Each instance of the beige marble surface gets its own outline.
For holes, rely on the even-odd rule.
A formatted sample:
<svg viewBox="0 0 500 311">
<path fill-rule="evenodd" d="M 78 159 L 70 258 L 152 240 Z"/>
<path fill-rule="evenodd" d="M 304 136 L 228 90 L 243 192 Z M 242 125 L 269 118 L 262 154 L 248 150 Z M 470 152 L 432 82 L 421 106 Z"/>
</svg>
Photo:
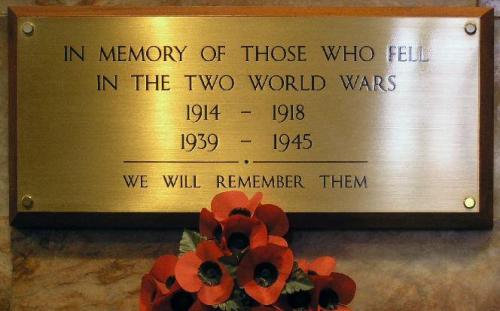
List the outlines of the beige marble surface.
<svg viewBox="0 0 500 311">
<path fill-rule="evenodd" d="M 175 252 L 180 235 L 179 231 L 81 230 L 19 230 L 8 226 L 7 192 L 8 188 L 7 167 L 7 71 L 5 16 L 0 16 L 0 311 L 7 310 L 137 310 L 140 277 L 150 266 L 154 258 L 166 252 Z M 358 292 L 352 306 L 357 310 L 471 310 L 492 311 L 500 308 L 500 145 L 495 143 L 495 228 L 491 231 L 356 231 L 347 232 L 327 231 L 295 231 L 292 236 L 292 246 L 298 257 L 333 255 L 339 259 L 338 270 L 351 275 L 358 283 Z M 88 1 L 30 1 L 26 0 L 0 1 L 0 12 L 4 12 L 7 4 L 56 3 L 83 3 L 113 5 L 201 4 L 334 5 L 474 5 L 476 1 L 427 0 L 415 1 L 378 0 L 344 1 L 309 0 L 305 1 L 194 1 L 136 1 L 132 0 Z M 500 137 L 500 19 L 496 19 L 495 69 L 496 137 Z"/>
<path fill-rule="evenodd" d="M 500 1 L 496 0 L 479 0 L 478 2 L 480 6 L 482 6 L 493 7 L 495 11 L 495 13 L 494 11 L 495 16 L 500 16 Z"/>
<path fill-rule="evenodd" d="M 12 263 L 11 259 L 10 238 L 10 229 L 7 217 L 0 217 L 0 310 L 8 310 L 10 305 L 11 291 L 11 285 Z"/>
<path fill-rule="evenodd" d="M 338 260 L 338 270 L 348 273 L 357 281 L 358 292 L 353 304 L 354 310 L 473 310 L 492 311 L 500 305 L 500 232 L 497 221 L 497 230 L 492 231 L 462 232 L 389 231 L 381 232 L 337 232 L 333 231 L 295 232 L 291 237 L 296 256 L 336 255 Z M 12 230 L 13 269 L 12 310 L 136 310 L 140 276 L 150 267 L 153 258 L 167 252 L 175 252 L 180 233 L 175 231 L 72 231 L 35 230 L 26 231 Z"/>
</svg>

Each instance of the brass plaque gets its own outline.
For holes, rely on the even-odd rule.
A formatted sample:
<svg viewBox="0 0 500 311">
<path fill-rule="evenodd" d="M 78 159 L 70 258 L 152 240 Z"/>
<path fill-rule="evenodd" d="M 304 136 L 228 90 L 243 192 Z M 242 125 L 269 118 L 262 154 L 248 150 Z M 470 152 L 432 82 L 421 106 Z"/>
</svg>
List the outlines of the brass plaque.
<svg viewBox="0 0 500 311">
<path fill-rule="evenodd" d="M 430 227 L 420 215 L 460 217 L 456 225 L 448 220 L 434 227 L 464 227 L 463 219 L 473 219 L 473 226 L 484 227 L 491 194 L 482 192 L 481 157 L 490 154 L 492 139 L 484 113 L 492 104 L 482 70 L 489 72 L 483 59 L 489 53 L 488 40 L 491 25 L 483 21 L 492 11 L 470 9 L 469 15 L 445 16 L 384 16 L 380 14 L 320 14 L 262 14 L 217 14 L 216 8 L 207 14 L 169 14 L 168 8 L 161 14 L 73 14 L 64 14 L 11 14 L 11 62 L 16 62 L 11 91 L 13 144 L 14 171 L 13 218 L 31 215 L 31 225 L 37 225 L 36 218 L 63 214 L 69 218 L 90 215 L 128 214 L 173 215 L 195 213 L 208 206 L 212 196 L 220 191 L 241 190 L 249 194 L 262 191 L 265 199 L 299 215 L 326 217 L 333 222 L 344 214 L 354 218 L 352 227 L 389 227 L 380 221 L 356 220 L 356 214 L 404 214 L 417 216 L 418 221 L 404 225 L 395 223 L 391 227 Z M 306 217 L 308 223 L 295 222 L 298 227 L 328 226 L 328 222 Z"/>
</svg>

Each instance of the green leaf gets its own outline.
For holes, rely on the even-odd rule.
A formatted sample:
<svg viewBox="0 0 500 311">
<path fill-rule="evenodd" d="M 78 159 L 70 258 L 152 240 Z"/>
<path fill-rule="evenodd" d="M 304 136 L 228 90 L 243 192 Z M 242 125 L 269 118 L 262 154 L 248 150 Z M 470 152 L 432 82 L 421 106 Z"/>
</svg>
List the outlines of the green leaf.
<svg viewBox="0 0 500 311">
<path fill-rule="evenodd" d="M 217 305 L 216 307 L 221 310 L 226 311 L 237 311 L 242 310 L 242 307 L 237 303 L 239 302 L 233 299 L 229 299 L 231 300 L 227 300 L 225 303 Z"/>
<path fill-rule="evenodd" d="M 300 291 L 308 291 L 314 288 L 313 284 L 306 273 L 298 267 L 298 265 L 295 261 L 291 275 L 284 288 L 282 292 L 284 294 L 291 294 Z"/>
<path fill-rule="evenodd" d="M 184 230 L 180 243 L 179 247 L 179 251 L 181 255 L 188 252 L 195 251 L 198 244 L 203 241 L 207 239 L 198 233 L 198 232 L 190 230 Z"/>
<path fill-rule="evenodd" d="M 236 276 L 237 268 L 239 267 L 235 266 L 226 264 L 222 264 L 225 266 L 229 273 L 233 278 L 233 279 L 237 277 Z"/>
<path fill-rule="evenodd" d="M 222 256 L 224 257 L 219 258 L 219 262 L 220 262 L 226 267 L 233 278 L 236 278 L 236 273 L 239 263 L 244 255 L 244 253 L 236 252 L 231 255 L 227 256 Z"/>
<path fill-rule="evenodd" d="M 217 305 L 215 307 L 221 310 L 226 311 L 237 311 L 250 310 L 250 305 L 251 303 L 250 299 L 243 290 L 237 287 L 235 287 L 231 295 L 230 299 L 225 302 L 225 303 Z"/>
</svg>

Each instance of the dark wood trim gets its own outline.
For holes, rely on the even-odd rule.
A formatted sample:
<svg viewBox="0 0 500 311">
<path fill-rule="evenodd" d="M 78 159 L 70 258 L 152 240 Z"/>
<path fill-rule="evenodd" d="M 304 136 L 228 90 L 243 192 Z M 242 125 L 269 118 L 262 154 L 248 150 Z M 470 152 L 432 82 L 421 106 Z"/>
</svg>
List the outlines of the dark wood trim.
<svg viewBox="0 0 500 311">
<path fill-rule="evenodd" d="M 292 228 L 301 229 L 364 230 L 381 229 L 489 229 L 493 225 L 490 221 L 478 213 L 469 213 L 288 213 Z M 19 228 L 143 228 L 170 229 L 188 227 L 197 227 L 199 214 L 195 213 L 98 213 L 92 212 L 84 213 L 19 212 L 11 224 Z"/>
<path fill-rule="evenodd" d="M 479 157 L 480 213 L 458 213 L 289 213 L 292 226 L 296 228 L 361 229 L 490 229 L 493 225 L 493 178 L 494 106 L 493 95 L 494 85 L 493 58 L 494 40 L 493 36 L 494 24 L 493 9 L 489 8 L 352 8 L 242 7 L 171 7 L 149 8 L 53 7 L 30 6 L 8 8 L 9 62 L 9 136 L 10 218 L 11 224 L 17 227 L 90 228 L 104 227 L 111 228 L 176 228 L 196 226 L 198 214 L 194 213 L 74 213 L 18 212 L 16 207 L 17 203 L 17 119 L 16 111 L 17 101 L 17 66 L 17 18 L 23 16 L 150 16 L 159 15 L 276 16 L 413 16 L 480 17 L 480 46 L 480 110 Z"/>
<path fill-rule="evenodd" d="M 13 6 L 8 9 L 19 17 L 30 16 L 109 16 L 144 16 L 167 15 L 199 15 L 222 16 L 226 15 L 231 16 L 393 16 L 416 17 L 422 16 L 429 17 L 436 17 L 440 16 L 453 17 L 479 17 L 485 15 L 492 8 L 476 7 L 366 7 L 267 7 L 209 6 L 194 6 L 190 7 L 172 6 L 150 7 L 113 7 L 91 6 Z"/>
<path fill-rule="evenodd" d="M 7 25 L 8 39 L 8 88 L 9 92 L 8 97 L 8 121 L 9 161 L 9 211 L 10 221 L 13 222 L 17 214 L 17 26 L 17 16 L 9 7 L 8 14 L 8 21 Z"/>
<path fill-rule="evenodd" d="M 480 196 L 479 200 L 480 216 L 486 227 L 492 228 L 493 224 L 493 208 L 494 152 L 494 53 L 494 13 L 492 9 L 481 17 L 480 22 L 480 46 L 479 75 L 480 93 L 479 122 L 479 182 Z"/>
</svg>

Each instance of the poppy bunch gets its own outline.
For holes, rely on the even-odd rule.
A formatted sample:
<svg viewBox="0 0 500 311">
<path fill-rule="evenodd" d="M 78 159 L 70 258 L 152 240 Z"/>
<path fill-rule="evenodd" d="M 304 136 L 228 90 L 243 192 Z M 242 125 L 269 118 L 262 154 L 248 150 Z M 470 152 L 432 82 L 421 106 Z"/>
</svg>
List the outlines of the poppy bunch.
<svg viewBox="0 0 500 311">
<path fill-rule="evenodd" d="M 172 310 L 176 311 L 220 309 L 224 311 L 258 309 L 293 310 L 335 310 L 342 311 L 351 310 L 346 306 L 353 300 L 356 287 L 355 282 L 346 275 L 335 272 L 336 260 L 332 257 L 320 257 L 310 262 L 303 260 L 295 260 L 293 253 L 284 237 L 289 228 L 288 218 L 280 207 L 270 204 L 262 204 L 262 194 L 258 193 L 249 199 L 242 191 L 229 191 L 218 194 L 213 198 L 210 210 L 204 209 L 200 212 L 199 232 L 185 230 L 180 241 L 179 256 L 165 255 L 157 259 L 150 272 L 143 276 L 140 299 L 140 311 Z"/>
</svg>

